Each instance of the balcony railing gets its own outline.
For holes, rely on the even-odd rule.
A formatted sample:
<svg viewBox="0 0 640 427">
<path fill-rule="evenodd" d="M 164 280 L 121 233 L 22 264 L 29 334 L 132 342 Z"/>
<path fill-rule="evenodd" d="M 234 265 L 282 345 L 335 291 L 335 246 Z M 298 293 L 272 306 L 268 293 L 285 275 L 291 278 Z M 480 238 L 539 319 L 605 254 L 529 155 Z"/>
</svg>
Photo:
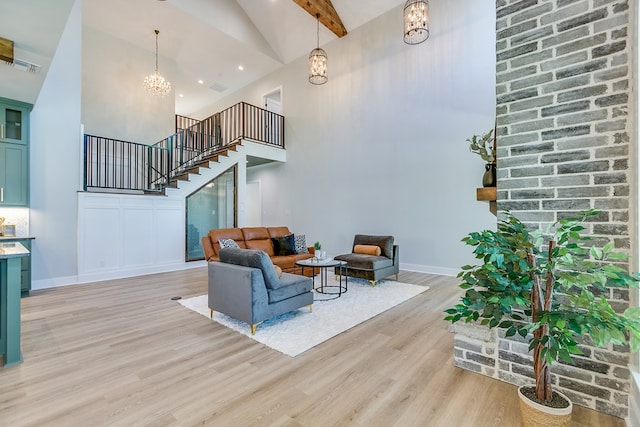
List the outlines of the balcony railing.
<svg viewBox="0 0 640 427">
<path fill-rule="evenodd" d="M 274 146 L 284 148 L 284 117 L 280 115 L 246 103 L 242 102 L 182 129 L 152 146 L 90 135 L 85 135 L 84 184 L 85 190 L 92 188 L 123 190 L 137 190 L 147 192 L 162 192 L 171 179 L 229 145 L 245 139 Z M 188 125 L 189 121 L 183 120 L 180 125 Z"/>
</svg>

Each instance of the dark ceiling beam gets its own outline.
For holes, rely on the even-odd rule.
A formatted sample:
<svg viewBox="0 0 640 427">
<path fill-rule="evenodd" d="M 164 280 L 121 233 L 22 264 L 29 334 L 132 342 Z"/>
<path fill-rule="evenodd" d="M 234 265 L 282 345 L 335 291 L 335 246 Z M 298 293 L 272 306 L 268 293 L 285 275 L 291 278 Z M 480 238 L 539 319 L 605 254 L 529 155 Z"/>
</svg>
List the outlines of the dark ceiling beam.
<svg viewBox="0 0 640 427">
<path fill-rule="evenodd" d="M 326 27 L 340 38 L 346 35 L 347 31 L 342 22 L 338 14 L 332 4 L 330 0 L 292 0 L 315 18 L 319 15 L 319 21 Z"/>
</svg>

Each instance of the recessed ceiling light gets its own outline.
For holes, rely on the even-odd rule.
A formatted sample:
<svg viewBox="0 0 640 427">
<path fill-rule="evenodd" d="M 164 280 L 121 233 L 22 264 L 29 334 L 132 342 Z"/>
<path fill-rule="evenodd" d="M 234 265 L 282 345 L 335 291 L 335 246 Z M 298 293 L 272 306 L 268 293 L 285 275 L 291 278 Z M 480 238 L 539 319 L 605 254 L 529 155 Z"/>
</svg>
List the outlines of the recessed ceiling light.
<svg viewBox="0 0 640 427">
<path fill-rule="evenodd" d="M 244 69 L 243 65 L 239 65 L 238 68 L 238 70 L 243 71 Z"/>
<path fill-rule="evenodd" d="M 182 98 L 184 97 L 184 96 L 181 92 L 178 96 Z M 162 1 L 164 0 L 159 0 Z"/>
<path fill-rule="evenodd" d="M 198 79 L 198 83 L 200 84 L 203 84 L 204 82 L 204 81 L 200 79 L 199 81 Z"/>
</svg>

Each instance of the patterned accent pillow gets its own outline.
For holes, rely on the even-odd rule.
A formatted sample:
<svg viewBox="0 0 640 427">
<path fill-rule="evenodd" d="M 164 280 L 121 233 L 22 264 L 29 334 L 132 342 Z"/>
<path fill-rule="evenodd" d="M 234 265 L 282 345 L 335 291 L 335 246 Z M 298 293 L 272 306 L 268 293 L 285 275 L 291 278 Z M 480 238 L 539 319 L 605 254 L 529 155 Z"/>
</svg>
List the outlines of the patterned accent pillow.
<svg viewBox="0 0 640 427">
<path fill-rule="evenodd" d="M 232 239 L 221 239 L 219 240 L 220 248 L 239 248 L 239 245 Z"/>
<path fill-rule="evenodd" d="M 309 252 L 306 243 L 306 235 L 294 235 L 295 245 L 295 252 L 298 254 L 308 254 Z"/>
</svg>

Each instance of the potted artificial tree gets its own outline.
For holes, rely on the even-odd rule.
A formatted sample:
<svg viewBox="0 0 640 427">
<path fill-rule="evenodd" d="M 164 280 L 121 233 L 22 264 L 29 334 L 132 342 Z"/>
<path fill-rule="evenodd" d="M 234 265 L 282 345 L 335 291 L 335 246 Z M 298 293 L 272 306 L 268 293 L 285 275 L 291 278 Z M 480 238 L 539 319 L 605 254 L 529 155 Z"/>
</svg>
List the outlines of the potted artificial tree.
<svg viewBox="0 0 640 427">
<path fill-rule="evenodd" d="M 497 231 L 472 232 L 462 240 L 474 248 L 474 254 L 483 264 L 475 266 L 464 266 L 458 276 L 462 281 L 460 287 L 466 291 L 459 304 L 447 310 L 445 320 L 455 323 L 462 320 L 504 330 L 506 337 L 518 334 L 528 340 L 533 359 L 535 387 L 521 386 L 519 393 L 525 425 L 569 425 L 571 406 L 570 400 L 551 388 L 550 366 L 559 359 L 571 364 L 573 355 L 581 354 L 577 339 L 586 335 L 598 346 L 629 343 L 633 352 L 638 350 L 640 339 L 640 307 L 627 308 L 623 313 L 616 313 L 602 294 L 610 287 L 638 287 L 638 276 L 629 274 L 616 263 L 626 260 L 627 255 L 615 251 L 611 242 L 602 248 L 585 246 L 590 238 L 582 234 L 584 221 L 598 214 L 595 210 L 580 212 L 579 217 L 558 220 L 545 234 L 539 231 L 531 232 L 515 217 L 506 211 L 499 222 Z M 560 415 L 560 421 L 528 423 L 532 415 L 531 408 L 543 410 L 553 404 L 555 395 L 559 401 L 565 400 L 568 414 Z M 563 412 L 551 409 L 550 413 Z"/>
<path fill-rule="evenodd" d="M 470 138 L 466 140 L 469 144 L 470 151 L 480 156 L 485 162 L 485 172 L 482 179 L 483 187 L 496 187 L 496 159 L 495 152 L 494 129 L 483 135 L 474 135 Z"/>
</svg>

